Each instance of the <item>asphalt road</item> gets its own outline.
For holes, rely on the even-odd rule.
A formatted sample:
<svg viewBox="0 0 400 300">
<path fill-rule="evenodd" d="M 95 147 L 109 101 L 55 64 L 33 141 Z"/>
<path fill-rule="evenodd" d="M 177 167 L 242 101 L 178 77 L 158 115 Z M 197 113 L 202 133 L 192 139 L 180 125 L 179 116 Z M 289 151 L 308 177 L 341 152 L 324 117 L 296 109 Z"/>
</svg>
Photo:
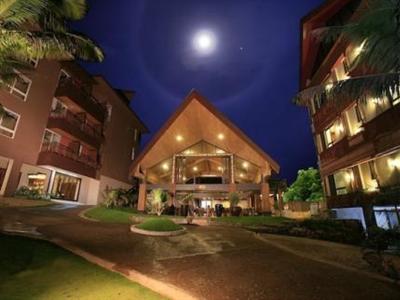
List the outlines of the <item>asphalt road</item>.
<svg viewBox="0 0 400 300">
<path fill-rule="evenodd" d="M 298 299 L 380 299 L 400 299 L 400 289 L 398 285 L 370 278 L 360 273 L 346 270 L 288 253 L 255 238 L 253 234 L 242 229 L 211 226 L 207 227 L 189 226 L 187 234 L 175 237 L 146 237 L 131 233 L 128 225 L 112 224 L 104 224 L 81 219 L 77 215 L 80 209 L 61 209 L 53 208 L 22 209 L 0 208 L 0 225 L 18 222 L 38 226 L 38 231 L 48 237 L 61 239 L 95 255 L 118 264 L 120 269 L 134 269 L 145 274 L 180 287 L 200 299 L 267 299 L 271 300 Z"/>
</svg>

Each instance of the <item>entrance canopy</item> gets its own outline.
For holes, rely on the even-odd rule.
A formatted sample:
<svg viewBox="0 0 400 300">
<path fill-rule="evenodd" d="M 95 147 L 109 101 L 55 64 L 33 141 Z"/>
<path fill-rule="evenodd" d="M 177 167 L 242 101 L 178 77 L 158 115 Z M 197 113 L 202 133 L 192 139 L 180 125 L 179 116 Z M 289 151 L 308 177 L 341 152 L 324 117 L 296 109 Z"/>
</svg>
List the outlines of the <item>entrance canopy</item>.
<svg viewBox="0 0 400 300">
<path fill-rule="evenodd" d="M 192 90 L 177 110 L 164 125 L 134 162 L 131 168 L 131 175 L 144 179 L 148 183 L 158 184 L 162 183 L 199 184 L 206 182 L 219 183 L 260 183 L 264 177 L 279 172 L 279 165 L 267 154 L 252 141 L 238 128 L 217 110 L 201 95 L 197 91 Z"/>
</svg>

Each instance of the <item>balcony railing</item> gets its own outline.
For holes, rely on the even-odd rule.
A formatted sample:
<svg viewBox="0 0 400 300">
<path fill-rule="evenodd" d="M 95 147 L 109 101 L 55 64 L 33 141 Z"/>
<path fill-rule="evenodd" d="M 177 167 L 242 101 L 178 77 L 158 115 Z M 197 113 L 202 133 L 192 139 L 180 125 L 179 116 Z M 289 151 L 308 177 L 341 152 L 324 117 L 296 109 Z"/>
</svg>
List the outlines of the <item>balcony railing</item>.
<svg viewBox="0 0 400 300">
<path fill-rule="evenodd" d="M 79 154 L 79 151 L 78 151 L 60 143 L 45 143 L 43 144 L 42 145 L 41 152 L 44 153 L 54 153 L 72 160 L 83 164 L 96 169 L 100 166 L 99 165 L 96 158 L 90 155 L 83 154 Z"/>
<path fill-rule="evenodd" d="M 56 92 L 56 97 L 67 97 L 73 101 L 98 120 L 104 122 L 107 110 L 106 106 L 91 95 L 84 86 L 77 81 L 71 78 L 60 80 Z"/>
<path fill-rule="evenodd" d="M 52 119 L 62 119 L 89 135 L 97 138 L 101 138 L 102 136 L 102 132 L 100 127 L 95 127 L 90 125 L 85 122 L 77 115 L 71 112 L 71 111 L 66 110 L 60 113 L 58 112 L 51 112 L 50 117 Z"/>
</svg>

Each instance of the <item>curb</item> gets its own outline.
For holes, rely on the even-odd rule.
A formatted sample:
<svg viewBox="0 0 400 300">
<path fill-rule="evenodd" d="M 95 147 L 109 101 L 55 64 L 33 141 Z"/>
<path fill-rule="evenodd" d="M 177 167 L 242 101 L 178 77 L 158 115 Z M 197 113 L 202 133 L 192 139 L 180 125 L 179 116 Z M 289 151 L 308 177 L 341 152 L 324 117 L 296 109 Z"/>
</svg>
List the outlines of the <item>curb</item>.
<svg viewBox="0 0 400 300">
<path fill-rule="evenodd" d="M 92 218 L 88 217 L 85 215 L 87 211 L 91 210 L 92 209 L 94 208 L 92 207 L 88 207 L 90 208 L 87 208 L 81 211 L 78 215 L 80 218 L 93 222 L 100 222 L 99 220 Z"/>
<path fill-rule="evenodd" d="M 395 282 L 394 280 L 379 274 L 369 272 L 361 270 L 331 261 L 319 258 L 316 258 L 312 256 L 305 254 L 302 252 L 294 250 L 291 248 L 279 244 L 269 240 L 261 236 L 261 234 L 253 233 L 254 237 L 259 240 L 272 246 L 297 256 L 325 264 L 335 267 L 340 268 L 344 270 L 358 273 L 371 278 L 390 283 L 395 284 L 400 286 L 400 282 Z"/>
<path fill-rule="evenodd" d="M 181 229 L 173 231 L 152 231 L 140 229 L 135 226 L 137 225 L 132 225 L 130 228 L 130 230 L 134 233 L 135 233 L 148 236 L 161 237 L 166 237 L 182 235 L 182 234 L 186 233 L 187 230 L 184 227 Z"/>
</svg>

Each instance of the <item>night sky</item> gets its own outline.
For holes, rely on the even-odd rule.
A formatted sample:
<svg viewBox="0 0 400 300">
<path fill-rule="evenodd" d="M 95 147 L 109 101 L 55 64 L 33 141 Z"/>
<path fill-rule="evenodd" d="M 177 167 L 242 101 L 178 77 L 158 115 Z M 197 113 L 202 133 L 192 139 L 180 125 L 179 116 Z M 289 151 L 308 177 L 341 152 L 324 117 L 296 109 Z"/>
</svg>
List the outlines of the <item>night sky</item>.
<svg viewBox="0 0 400 300">
<path fill-rule="evenodd" d="M 92 74 L 103 74 L 115 87 L 136 90 L 136 95 L 131 105 L 152 132 L 143 138 L 144 145 L 173 112 L 193 87 L 207 98 L 278 162 L 281 166 L 280 177 L 293 181 L 298 169 L 316 165 L 316 156 L 306 109 L 292 105 L 292 98 L 299 89 L 299 64 L 300 18 L 324 1 L 321 0 L 161 0 L 89 0 L 90 11 L 84 20 L 74 24 L 74 28 L 88 35 L 101 45 L 107 57 L 102 64 L 83 64 Z M 207 30 L 213 32 L 216 43 L 214 52 L 207 55 L 200 55 L 193 46 L 193 37 L 198 30 Z"/>
</svg>

